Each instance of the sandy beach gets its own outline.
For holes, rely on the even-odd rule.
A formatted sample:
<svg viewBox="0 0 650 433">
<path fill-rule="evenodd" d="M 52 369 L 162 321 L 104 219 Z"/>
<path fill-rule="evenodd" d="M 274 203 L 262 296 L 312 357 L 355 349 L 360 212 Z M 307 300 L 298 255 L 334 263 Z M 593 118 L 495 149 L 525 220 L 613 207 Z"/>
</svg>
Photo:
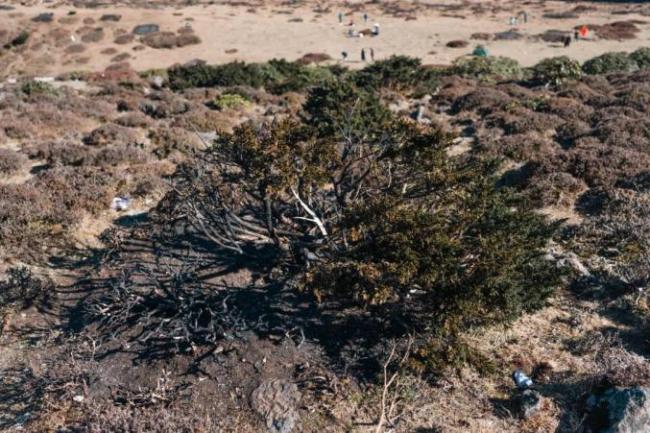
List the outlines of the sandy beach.
<svg viewBox="0 0 650 433">
<path fill-rule="evenodd" d="M 447 2 L 431 4 L 419 3 L 417 9 L 409 8 L 409 4 L 388 10 L 380 7 L 364 8 L 352 4 L 344 7 L 334 4 L 302 3 L 291 8 L 282 5 L 202 4 L 179 7 L 169 4 L 146 8 L 136 5 L 124 5 L 86 9 L 64 4 L 15 5 L 15 10 L 0 10 L 0 26 L 8 36 L 24 29 L 30 32 L 29 48 L 0 56 L 3 74 L 51 75 L 73 71 L 101 70 L 120 60 L 127 60 L 135 70 L 160 68 L 197 59 L 212 63 L 235 61 L 260 62 L 275 58 L 297 59 L 308 53 L 324 53 L 339 62 L 343 51 L 349 53 L 345 64 L 353 68 L 361 67 L 360 53 L 362 48 L 374 50 L 376 60 L 400 53 L 421 58 L 425 64 L 449 64 L 458 57 L 469 54 L 478 43 L 486 46 L 490 54 L 514 58 L 524 66 L 530 66 L 547 57 L 566 55 L 581 61 L 609 51 L 630 51 L 649 44 L 650 26 L 638 7 L 591 4 L 570 18 L 552 19 L 546 16 L 577 10 L 581 3 L 545 2 L 538 4 L 516 1 L 491 4 L 483 2 Z M 560 44 L 546 42 L 535 37 L 549 30 L 572 31 L 574 27 L 584 24 L 607 24 L 618 21 L 632 21 L 640 29 L 633 40 L 604 40 L 593 35 L 566 48 Z M 137 37 L 128 43 L 118 44 L 114 42 L 117 36 L 131 33 L 135 25 L 158 24 L 160 31 L 175 32 L 188 27 L 202 40 L 199 44 L 170 49 L 156 49 L 142 45 Z M 517 32 L 521 38 L 514 40 L 473 40 L 472 34 L 483 33 L 491 36 L 508 31 Z M 380 35 L 376 37 L 348 37 L 351 20 L 356 31 L 369 29 L 376 23 L 380 24 Z M 510 17 L 521 11 L 527 11 L 529 21 L 511 25 Z M 33 18 L 44 13 L 54 13 L 52 22 L 34 22 Z M 80 35 L 97 30 L 97 37 L 80 43 Z M 449 41 L 467 41 L 467 46 L 460 48 L 447 47 Z M 120 15 L 119 21 L 100 21 L 105 14 Z M 338 19 L 338 12 L 344 14 L 342 25 Z M 369 15 L 366 23 L 363 18 L 364 13 Z"/>
</svg>

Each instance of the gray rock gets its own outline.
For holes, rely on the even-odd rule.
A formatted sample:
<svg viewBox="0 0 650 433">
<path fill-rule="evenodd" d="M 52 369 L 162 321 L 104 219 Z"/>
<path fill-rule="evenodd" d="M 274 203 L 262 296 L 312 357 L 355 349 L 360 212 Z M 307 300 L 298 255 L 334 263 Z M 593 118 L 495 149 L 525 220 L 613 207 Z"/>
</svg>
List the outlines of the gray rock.
<svg viewBox="0 0 650 433">
<path fill-rule="evenodd" d="M 594 433 L 637 433 L 650 432 L 650 388 L 644 387 L 634 387 L 630 388 L 611 388 L 599 395 L 591 395 L 587 402 L 587 409 L 589 413 L 586 421 L 587 431 Z"/>
<path fill-rule="evenodd" d="M 286 381 L 276 379 L 263 383 L 257 388 L 253 392 L 251 396 L 251 405 L 254 410 L 263 417 L 270 432 L 275 433 L 290 433 L 293 429 L 299 419 L 299 414 L 297 408 L 301 396 L 296 385 Z"/>
<path fill-rule="evenodd" d="M 33 22 L 39 22 L 48 23 L 53 21 L 54 13 L 48 13 L 42 13 L 33 18 L 32 19 Z"/>
<path fill-rule="evenodd" d="M 218 138 L 218 134 L 215 132 L 198 132 L 197 134 L 200 138 L 202 142 L 208 144 L 208 145 L 212 143 Z"/>
<path fill-rule="evenodd" d="M 161 89 L 165 82 L 165 78 L 159 75 L 155 75 L 151 77 L 149 81 L 152 86 L 157 89 Z"/>
<path fill-rule="evenodd" d="M 207 63 L 205 60 L 196 58 L 195 59 L 191 59 L 191 60 L 183 64 L 184 67 L 188 67 L 200 65 L 206 65 Z"/>
<path fill-rule="evenodd" d="M 132 33 L 138 35 L 144 35 L 152 33 L 155 33 L 159 31 L 159 25 L 155 24 L 141 24 L 143 25 L 139 25 L 134 28 Z"/>
<path fill-rule="evenodd" d="M 532 389 L 527 389 L 520 392 L 513 398 L 514 407 L 517 415 L 523 419 L 527 419 L 535 415 L 541 409 L 542 399 L 540 393 Z"/>
<path fill-rule="evenodd" d="M 524 35 L 516 31 L 512 30 L 510 30 L 503 32 L 495 33 L 494 38 L 496 40 L 519 40 L 524 38 Z"/>
</svg>

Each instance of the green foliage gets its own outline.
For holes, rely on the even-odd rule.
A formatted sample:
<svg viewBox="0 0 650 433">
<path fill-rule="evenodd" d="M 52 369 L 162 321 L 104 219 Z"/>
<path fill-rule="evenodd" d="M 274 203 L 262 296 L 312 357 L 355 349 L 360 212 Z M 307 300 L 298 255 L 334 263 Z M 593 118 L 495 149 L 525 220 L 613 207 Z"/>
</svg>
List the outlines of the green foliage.
<svg viewBox="0 0 650 433">
<path fill-rule="evenodd" d="M 461 57 L 455 61 L 450 71 L 453 74 L 464 76 L 477 78 L 481 80 L 508 79 L 519 79 L 523 77 L 523 70 L 517 61 L 509 58 L 489 56 L 489 57 L 472 56 L 470 57 Z"/>
<path fill-rule="evenodd" d="M 434 69 L 422 66 L 419 59 L 406 56 L 392 56 L 388 59 L 375 62 L 354 74 L 354 80 L 358 86 L 372 89 L 387 88 L 396 91 L 401 91 L 413 89 L 419 93 L 431 92 L 438 88 L 440 72 Z"/>
<path fill-rule="evenodd" d="M 650 68 L 650 48 L 646 47 L 642 47 L 631 53 L 629 57 L 638 65 L 640 69 L 646 69 Z"/>
<path fill-rule="evenodd" d="M 279 196 L 284 191 L 300 183 L 321 185 L 327 178 L 325 161 L 331 158 L 332 146 L 318 145 L 310 130 L 294 120 L 288 119 L 258 129 L 250 122 L 237 127 L 232 134 L 223 134 L 212 149 L 219 159 L 233 163 L 242 168 L 236 178 L 236 188 L 255 192 L 264 197 Z M 302 161 L 302 172 L 295 169 L 294 165 L 296 160 Z"/>
<path fill-rule="evenodd" d="M 551 84 L 558 85 L 567 80 L 575 80 L 580 79 L 582 72 L 580 65 L 578 62 L 566 56 L 561 56 L 542 60 L 532 68 L 533 80 L 542 84 Z"/>
<path fill-rule="evenodd" d="M 21 87 L 21 91 L 25 94 L 29 96 L 40 95 L 44 95 L 57 96 L 58 92 L 55 87 L 50 84 L 46 82 L 32 80 L 24 83 Z"/>
<path fill-rule="evenodd" d="M 639 69 L 639 66 L 631 56 L 624 52 L 609 52 L 596 57 L 589 60 L 584 63 L 582 69 L 584 73 L 593 75 L 598 74 L 608 74 L 618 72 L 633 72 Z"/>
<path fill-rule="evenodd" d="M 303 108 L 307 116 L 307 123 L 318 131 L 319 135 L 334 137 L 356 142 L 374 138 L 381 134 L 384 127 L 391 117 L 389 110 L 382 104 L 373 92 L 356 86 L 351 80 L 329 81 L 323 85 L 311 89 Z"/>
<path fill-rule="evenodd" d="M 168 70 L 169 79 L 171 88 L 176 90 L 195 87 L 208 87 L 246 85 L 254 87 L 261 87 L 264 83 L 264 76 L 262 68 L 258 65 L 254 64 L 248 64 L 241 62 L 234 62 L 221 65 L 213 66 L 201 64 L 174 67 Z"/>
<path fill-rule="evenodd" d="M 298 63 L 275 59 L 263 64 L 249 64 L 241 62 L 234 62 L 226 64 L 213 66 L 200 64 L 196 65 L 175 67 L 168 70 L 169 80 L 171 87 L 176 90 L 194 87 L 225 87 L 243 85 L 259 88 L 264 86 L 270 93 L 279 94 L 291 91 L 299 92 L 310 86 L 317 84 L 333 77 L 333 69 L 326 67 L 302 65 Z"/>
<path fill-rule="evenodd" d="M 303 65 L 296 62 L 289 62 L 285 60 L 273 59 L 262 66 L 265 76 L 265 86 L 270 93 L 277 94 L 282 94 L 288 92 L 299 92 L 304 91 L 307 87 L 312 86 L 333 78 L 332 72 L 326 67 Z"/>
<path fill-rule="evenodd" d="M 215 108 L 219 110 L 230 109 L 235 109 L 240 108 L 248 104 L 249 100 L 240 95 L 241 94 L 226 93 L 219 96 L 214 99 L 211 104 Z"/>
<path fill-rule="evenodd" d="M 525 311 L 541 307 L 552 292 L 557 272 L 542 256 L 542 251 L 553 231 L 540 217 L 526 208 L 517 197 L 508 192 L 495 190 L 485 166 L 455 167 L 437 150 L 423 148 L 428 141 L 422 137 L 413 138 L 420 143 L 407 144 L 404 149 L 414 154 L 406 160 L 415 167 L 410 168 L 414 198 L 426 194 L 424 202 L 419 199 L 408 199 L 409 193 L 367 200 L 351 209 L 344 224 L 349 237 L 349 249 L 335 260 L 312 272 L 310 283 L 321 297 L 332 295 L 337 299 L 350 299 L 365 305 L 386 305 L 390 311 L 401 310 L 416 323 L 427 323 L 443 329 L 458 330 L 469 326 L 510 321 Z M 423 147 L 418 152 L 410 146 Z"/>
</svg>

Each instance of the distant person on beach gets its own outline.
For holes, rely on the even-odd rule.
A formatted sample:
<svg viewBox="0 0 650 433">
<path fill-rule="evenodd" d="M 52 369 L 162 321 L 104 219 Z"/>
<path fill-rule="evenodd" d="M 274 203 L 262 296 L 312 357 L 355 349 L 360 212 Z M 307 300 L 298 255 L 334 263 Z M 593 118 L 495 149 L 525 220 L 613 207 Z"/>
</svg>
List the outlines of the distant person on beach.
<svg viewBox="0 0 650 433">
<path fill-rule="evenodd" d="M 374 48 L 370 48 L 370 55 L 371 61 L 373 61 L 374 63 L 375 57 Z"/>
<path fill-rule="evenodd" d="M 577 41 L 579 40 L 580 36 L 579 31 L 577 30 L 575 30 L 574 35 L 574 40 Z"/>
<path fill-rule="evenodd" d="M 580 27 L 579 32 L 580 36 L 582 39 L 586 39 L 588 35 L 589 31 L 587 27 L 587 26 L 584 25 Z"/>
<path fill-rule="evenodd" d="M 343 60 L 345 61 L 347 59 L 348 55 L 349 54 L 345 51 L 342 51 L 341 54 Z"/>
<path fill-rule="evenodd" d="M 564 47 L 569 47 L 571 44 L 572 40 L 570 36 L 566 36 L 564 39 Z"/>
<path fill-rule="evenodd" d="M 367 22 L 368 20 L 368 14 L 366 13 L 365 12 L 363 16 L 364 22 Z"/>
<path fill-rule="evenodd" d="M 528 15 L 526 11 L 524 11 L 521 13 L 523 20 L 524 23 L 528 23 Z"/>
<path fill-rule="evenodd" d="M 366 61 L 366 58 L 365 49 L 362 48 L 361 51 L 361 61 L 364 62 Z"/>
<path fill-rule="evenodd" d="M 477 57 L 486 57 L 489 55 L 487 49 L 482 45 L 477 45 L 473 51 L 472 54 Z"/>
<path fill-rule="evenodd" d="M 338 20 L 341 25 L 343 21 L 343 15 L 340 11 L 338 14 Z"/>
<path fill-rule="evenodd" d="M 374 36 L 378 36 L 380 32 L 380 27 L 378 23 L 375 23 L 373 26 L 372 33 Z"/>
</svg>

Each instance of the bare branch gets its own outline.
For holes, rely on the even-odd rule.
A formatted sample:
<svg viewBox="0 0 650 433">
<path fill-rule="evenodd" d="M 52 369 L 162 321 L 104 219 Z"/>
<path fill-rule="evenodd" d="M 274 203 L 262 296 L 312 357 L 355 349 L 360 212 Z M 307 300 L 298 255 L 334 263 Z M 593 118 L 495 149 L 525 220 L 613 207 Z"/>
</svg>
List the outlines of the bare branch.
<svg viewBox="0 0 650 433">
<path fill-rule="evenodd" d="M 402 355 L 396 365 L 395 372 L 389 375 L 389 368 L 394 361 L 397 353 L 397 342 L 392 343 L 389 355 L 383 365 L 383 385 L 381 398 L 379 419 L 374 433 L 382 433 L 386 424 L 393 424 L 399 416 L 393 415 L 399 402 L 399 395 L 396 395 L 399 388 L 399 380 L 401 369 L 408 359 L 410 355 L 413 343 L 413 337 L 409 336 L 406 348 L 404 350 Z"/>
<path fill-rule="evenodd" d="M 295 190 L 291 187 L 291 192 L 298 201 L 303 208 L 312 218 L 298 217 L 294 217 L 297 219 L 303 219 L 315 223 L 318 227 L 321 233 L 324 237 L 328 237 L 328 233 L 322 221 L 310 207 L 303 201 Z"/>
</svg>

